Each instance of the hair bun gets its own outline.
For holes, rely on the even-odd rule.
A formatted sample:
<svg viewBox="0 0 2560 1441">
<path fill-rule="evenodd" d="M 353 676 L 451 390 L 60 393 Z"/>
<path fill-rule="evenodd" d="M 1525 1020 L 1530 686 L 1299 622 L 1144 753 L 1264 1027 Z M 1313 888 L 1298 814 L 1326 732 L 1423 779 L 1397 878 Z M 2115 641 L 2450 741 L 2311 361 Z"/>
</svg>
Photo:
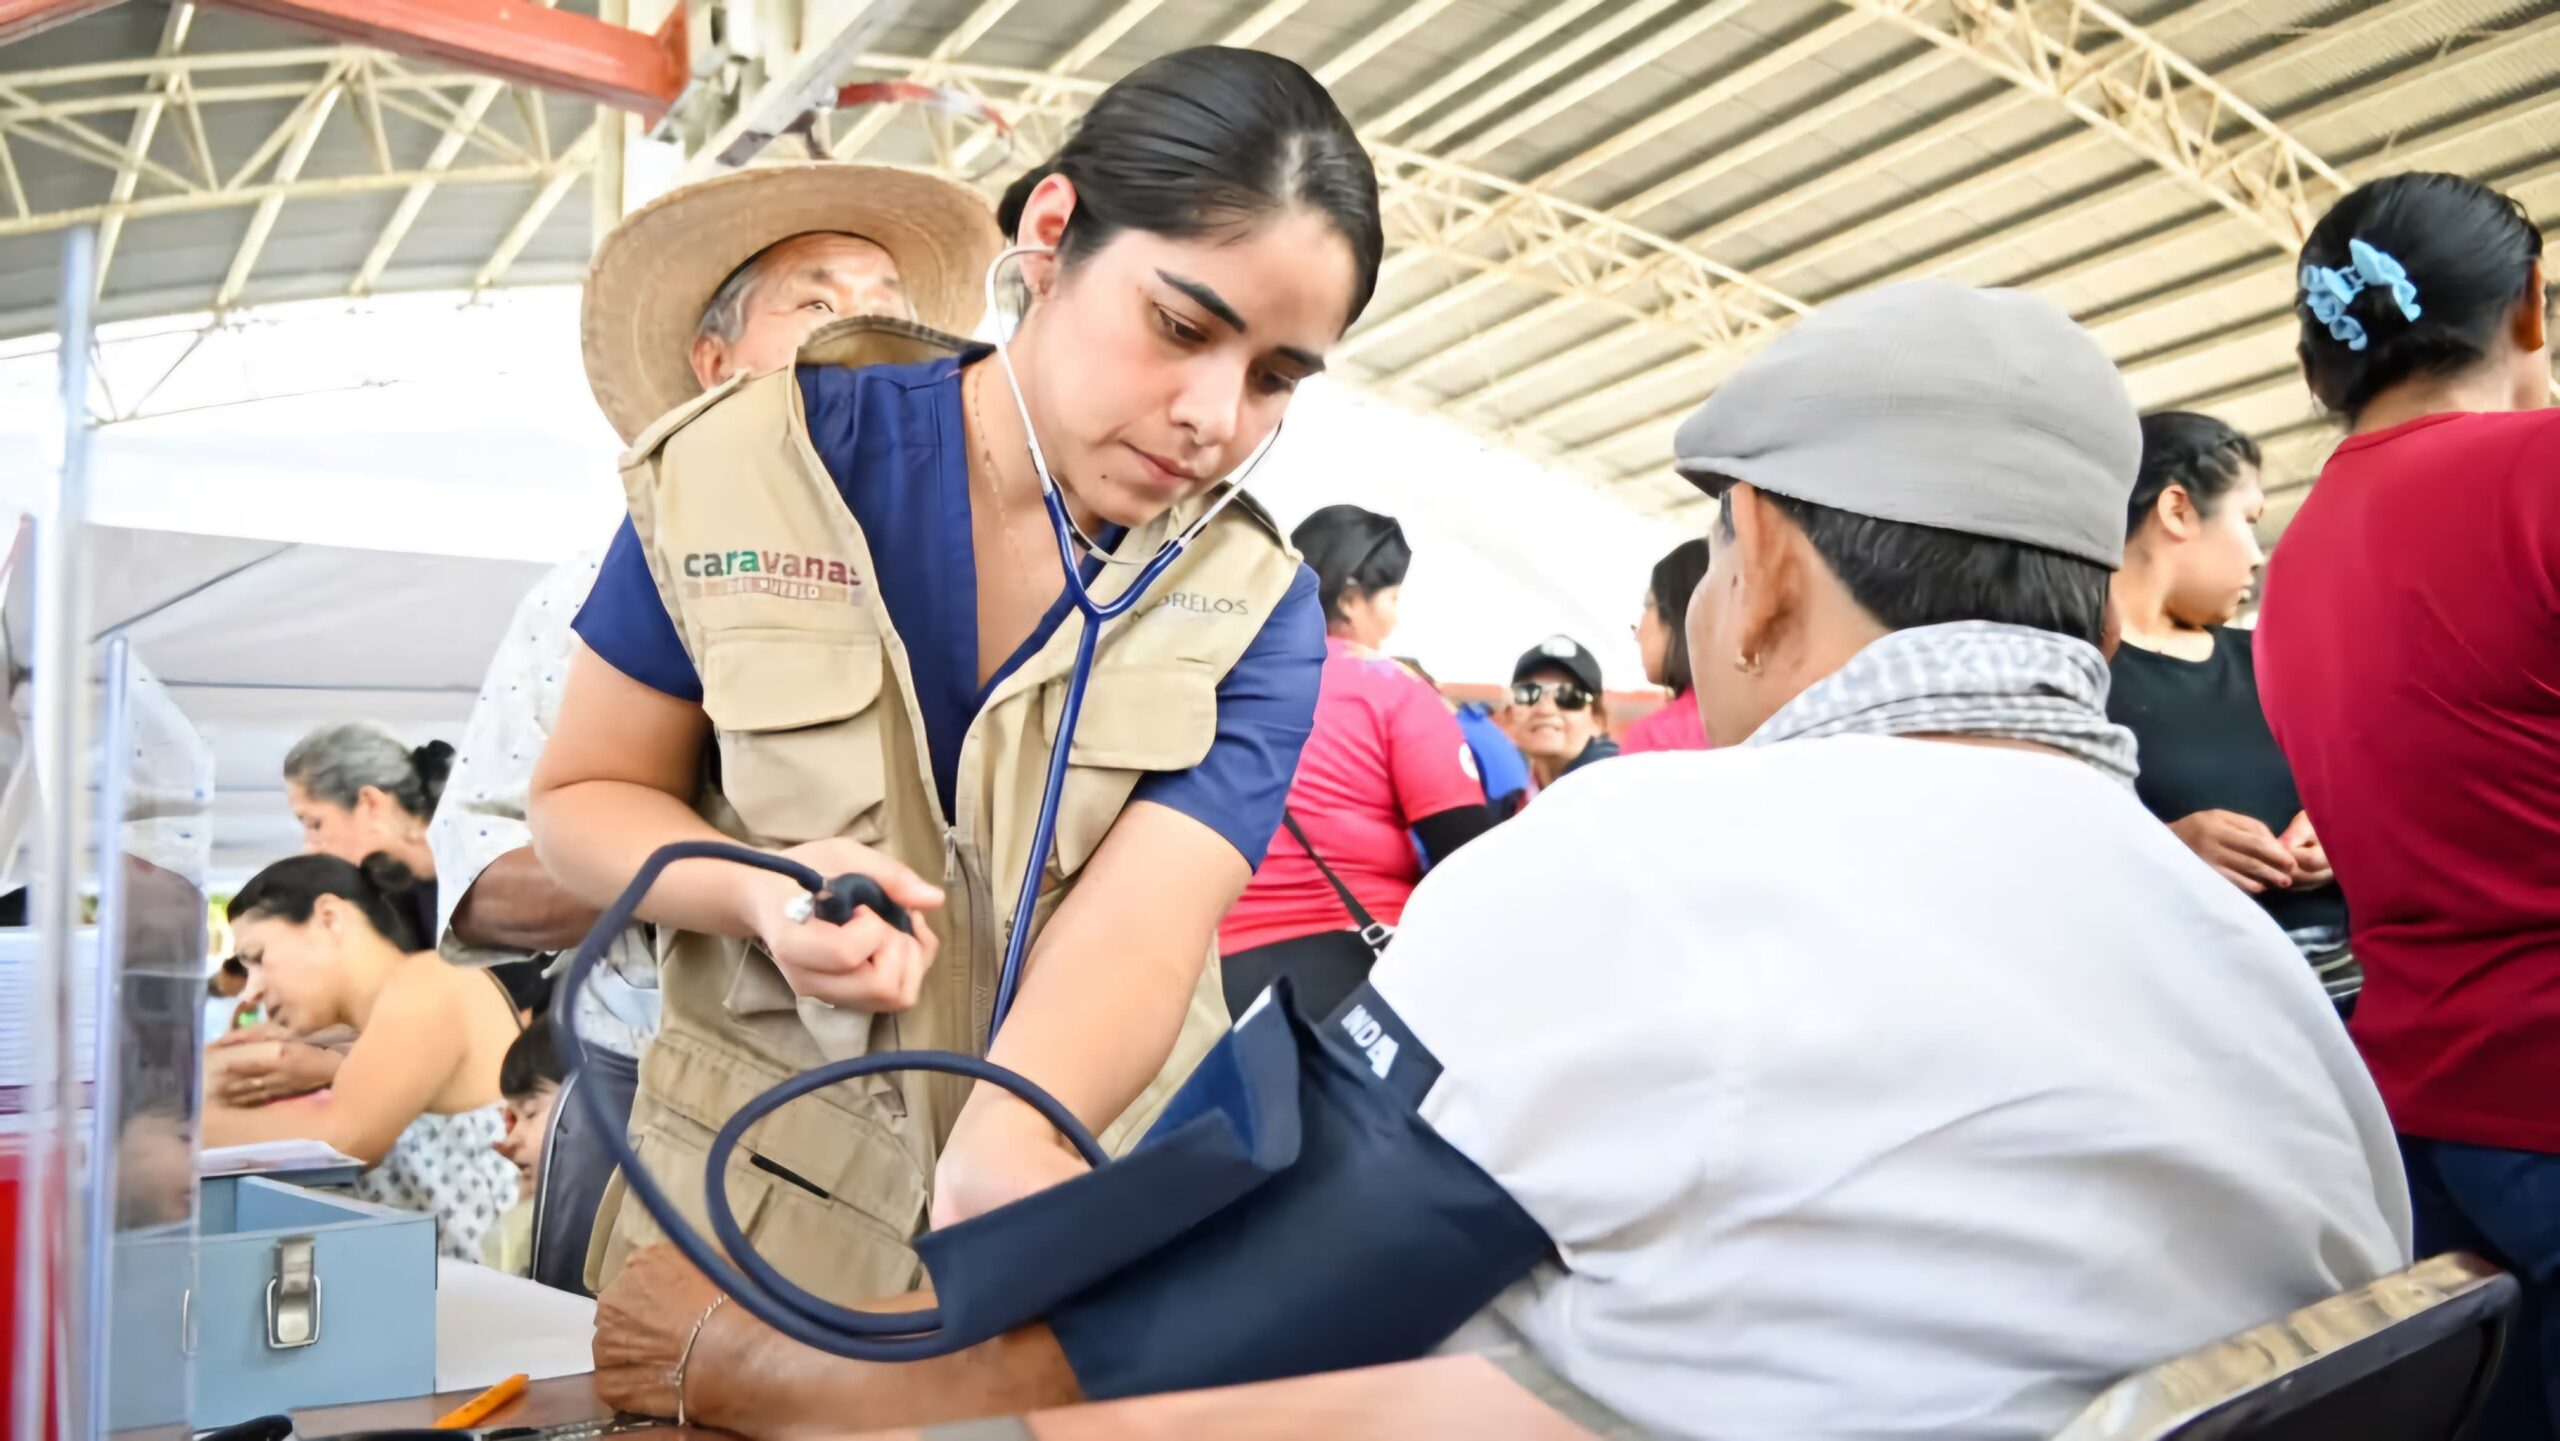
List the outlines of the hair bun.
<svg viewBox="0 0 2560 1441">
<path fill-rule="evenodd" d="M 358 867 L 363 880 L 387 899 L 396 901 L 419 888 L 422 882 L 419 876 L 404 862 L 385 851 L 375 851 L 366 856 Z"/>
<path fill-rule="evenodd" d="M 453 769 L 457 752 L 454 746 L 442 740 L 433 740 L 411 751 L 410 757 L 419 780 L 423 803 L 420 816 L 431 818 L 437 810 L 447 781 Z"/>
<path fill-rule="evenodd" d="M 422 779 L 432 786 L 439 784 L 450 774 L 457 753 L 455 747 L 443 740 L 434 740 L 411 751 L 411 758 Z"/>
</svg>

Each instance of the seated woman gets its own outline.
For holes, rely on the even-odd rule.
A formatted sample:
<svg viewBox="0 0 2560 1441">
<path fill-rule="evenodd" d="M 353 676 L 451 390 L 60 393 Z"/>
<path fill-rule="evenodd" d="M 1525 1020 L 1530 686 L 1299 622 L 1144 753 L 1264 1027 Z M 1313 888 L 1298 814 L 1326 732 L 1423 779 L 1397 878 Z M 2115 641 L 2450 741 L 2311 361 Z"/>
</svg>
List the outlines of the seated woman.
<svg viewBox="0 0 2560 1441">
<path fill-rule="evenodd" d="M 398 862 L 377 854 L 361 868 L 329 855 L 303 855 L 266 867 L 228 905 L 238 953 L 268 1014 L 290 1030 L 306 1034 L 344 1025 L 357 1036 L 326 1092 L 250 1106 L 228 1104 L 219 1081 L 208 1085 L 203 1142 L 210 1147 L 291 1138 L 320 1140 L 368 1165 L 356 1193 L 372 1202 L 432 1213 L 438 1221 L 440 1255 L 476 1261 L 484 1234 L 514 1201 L 516 1169 L 494 1149 L 504 1132 L 499 1077 L 502 1060 L 520 1026 L 517 1010 L 502 985 L 484 971 L 462 970 L 417 947 L 407 898 L 416 881 Z"/>
</svg>

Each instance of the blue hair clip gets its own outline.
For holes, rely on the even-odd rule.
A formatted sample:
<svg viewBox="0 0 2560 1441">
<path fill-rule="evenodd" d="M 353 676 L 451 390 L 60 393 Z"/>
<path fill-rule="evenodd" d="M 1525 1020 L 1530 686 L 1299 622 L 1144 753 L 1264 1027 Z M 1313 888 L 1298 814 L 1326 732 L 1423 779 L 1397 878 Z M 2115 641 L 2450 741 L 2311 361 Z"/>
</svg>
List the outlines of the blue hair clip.
<svg viewBox="0 0 2560 1441">
<path fill-rule="evenodd" d="M 2317 320 L 2327 327 L 2334 338 L 2347 345 L 2350 350 L 2360 352 L 2368 347 L 2368 335 L 2360 322 L 2345 314 L 2346 306 L 2362 288 L 2345 272 L 2314 265 L 2304 265 L 2300 275 L 2303 302 Z"/>
<path fill-rule="evenodd" d="M 2335 268 L 2306 264 L 2299 275 L 2304 304 L 2335 338 L 2357 353 L 2367 348 L 2370 336 L 2361 322 L 2346 314 L 2347 306 L 2367 287 L 2388 290 L 2404 318 L 2413 322 L 2422 316 L 2415 286 L 2397 259 L 2360 239 L 2349 240 L 2349 267 Z"/>
<path fill-rule="evenodd" d="M 2417 291 L 2400 262 L 2393 257 L 2359 239 L 2350 239 L 2349 246 L 2351 261 L 2364 284 L 2388 289 L 2406 320 L 2415 321 L 2424 313 L 2417 302 Z"/>
</svg>

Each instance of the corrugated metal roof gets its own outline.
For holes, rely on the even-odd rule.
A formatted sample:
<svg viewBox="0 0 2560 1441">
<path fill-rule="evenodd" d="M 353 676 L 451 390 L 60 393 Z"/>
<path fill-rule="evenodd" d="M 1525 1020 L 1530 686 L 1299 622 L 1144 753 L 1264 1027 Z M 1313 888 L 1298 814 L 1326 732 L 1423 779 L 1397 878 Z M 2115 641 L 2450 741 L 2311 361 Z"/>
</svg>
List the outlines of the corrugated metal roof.
<svg viewBox="0 0 2560 1441">
<path fill-rule="evenodd" d="M 1382 159 L 1395 250 L 1371 311 L 1343 345 L 1337 372 L 1593 477 L 1640 510 L 1688 504 L 1692 493 L 1664 473 L 1674 421 L 1796 308 L 1889 280 L 1924 274 L 2039 289 L 2071 309 L 2123 363 L 2141 404 L 2204 407 L 2273 442 L 2271 486 L 2307 481 L 2331 442 L 2294 375 L 2287 221 L 2229 198 L 2251 157 L 2290 153 L 2315 172 L 2304 199 L 2314 212 L 2336 193 L 2315 171 L 2324 162 L 2350 183 L 2407 168 L 2450 168 L 2511 190 L 2545 223 L 2560 218 L 2560 0 L 2144 0 L 2107 13 L 2081 0 L 1420 0 L 1387 10 L 1353 0 L 1041 0 L 911 0 L 861 63 L 861 76 L 921 78 L 978 92 L 1043 144 L 1102 83 L 1187 43 L 1244 41 L 1300 59 L 1325 76 Z M 396 190 L 291 202 L 241 301 L 344 287 L 388 222 Z M 235 261 L 248 220 L 236 210 L 135 223 L 109 295 L 111 312 L 212 294 Z M 377 286 L 470 284 L 542 181 L 444 186 Z M 153 53 L 167 11 L 137 2 L 7 50 L 11 70 Z M 9 235 L 0 209 L 0 323 L 25 330 L 43 299 L 49 239 Z M 584 256 L 589 224 L 582 186 L 548 219 L 505 278 L 554 279 Z M 838 135 L 860 128 L 863 157 L 927 166 L 946 159 L 914 112 L 833 121 Z M 110 171 L 14 145 L 35 209 L 81 203 Z M 2017 62 L 2031 52 L 2042 63 L 2157 57 L 2157 73 L 2122 70 L 2064 103 Z M 322 180 L 381 170 L 368 132 L 339 115 L 304 172 Z M 207 12 L 189 48 L 253 51 L 303 43 L 274 27 Z M 290 111 L 284 99 L 234 104 L 213 148 L 241 156 Z M 2135 139 L 2162 113 L 2177 114 L 2203 158 L 2190 163 Z M 543 149 L 511 103 L 492 107 L 488 151 Z M 551 157 L 587 123 L 584 108 L 544 102 Z M 434 130 L 401 119 L 390 163 L 416 167 Z M 26 86 L 0 76 L 0 136 Z"/>
</svg>

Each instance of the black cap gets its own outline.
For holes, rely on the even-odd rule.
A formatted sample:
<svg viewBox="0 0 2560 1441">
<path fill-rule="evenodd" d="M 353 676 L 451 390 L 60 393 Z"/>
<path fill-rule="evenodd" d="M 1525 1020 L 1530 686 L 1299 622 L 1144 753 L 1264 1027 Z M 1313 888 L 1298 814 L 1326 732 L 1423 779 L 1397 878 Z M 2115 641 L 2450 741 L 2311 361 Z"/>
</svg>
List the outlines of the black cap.
<svg viewBox="0 0 2560 1441">
<path fill-rule="evenodd" d="M 1573 638 L 1559 634 L 1551 637 L 1524 653 L 1515 666 L 1514 684 L 1521 682 L 1540 669 L 1552 667 L 1564 669 L 1581 685 L 1596 696 L 1603 690 L 1601 672 L 1597 658 Z"/>
</svg>

